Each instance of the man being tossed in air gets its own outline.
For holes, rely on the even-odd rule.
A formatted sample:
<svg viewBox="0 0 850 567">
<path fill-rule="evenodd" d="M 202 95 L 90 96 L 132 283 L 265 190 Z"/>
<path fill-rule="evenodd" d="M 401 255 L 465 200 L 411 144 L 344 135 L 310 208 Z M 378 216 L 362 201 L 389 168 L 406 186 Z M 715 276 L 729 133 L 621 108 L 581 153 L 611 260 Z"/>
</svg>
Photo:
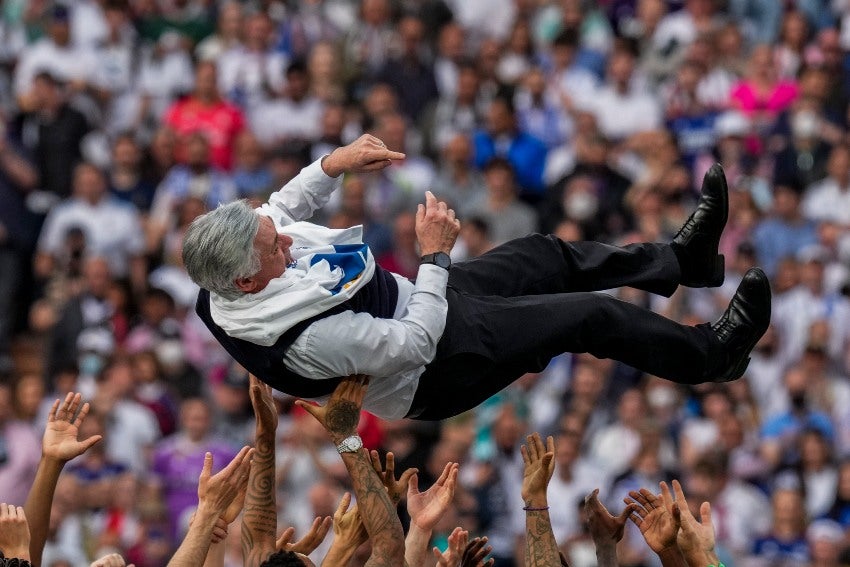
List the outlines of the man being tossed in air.
<svg viewBox="0 0 850 567">
<path fill-rule="evenodd" d="M 449 256 L 461 225 L 452 210 L 429 193 L 416 213 L 416 229 L 422 260 L 415 283 L 380 268 L 362 239 L 362 227 L 330 229 L 306 222 L 341 184 L 342 173 L 378 170 L 405 156 L 388 150 L 379 139 L 366 135 L 310 165 L 256 210 L 243 201 L 226 204 L 196 219 L 185 234 L 183 254 L 187 272 L 201 288 L 196 310 L 220 342 L 249 371 L 278 390 L 303 398 L 326 400 L 344 375 L 365 374 L 372 377 L 363 408 L 383 418 L 443 419 L 471 409 L 524 374 L 542 370 L 553 356 L 565 352 L 588 352 L 600 358 L 613 358 L 649 373 L 682 383 L 735 380 L 744 374 L 752 348 L 770 323 L 770 288 L 764 273 L 758 268 L 748 271 L 724 315 L 714 324 L 683 326 L 651 311 L 593 291 L 630 286 L 669 297 L 679 285 L 709 288 L 723 283 L 724 264 L 716 249 L 728 214 L 728 195 L 722 168 L 714 166 L 705 177 L 700 204 L 670 244 L 637 244 L 619 247 L 593 242 L 569 242 L 537 234 L 509 242 L 477 258 L 452 265 Z"/>
</svg>

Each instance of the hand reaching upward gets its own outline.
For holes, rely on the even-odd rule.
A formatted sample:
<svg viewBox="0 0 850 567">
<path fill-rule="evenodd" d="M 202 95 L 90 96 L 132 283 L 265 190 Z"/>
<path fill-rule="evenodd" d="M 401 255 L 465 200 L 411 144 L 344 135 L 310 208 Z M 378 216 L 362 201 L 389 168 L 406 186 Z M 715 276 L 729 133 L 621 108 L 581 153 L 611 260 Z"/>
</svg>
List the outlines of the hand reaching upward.
<svg viewBox="0 0 850 567">
<path fill-rule="evenodd" d="M 431 531 L 446 512 L 453 500 L 456 487 L 459 467 L 458 463 L 448 463 L 437 481 L 426 492 L 419 492 L 418 485 L 418 475 L 413 474 L 409 480 L 407 509 L 413 523 L 423 531 Z"/>
<path fill-rule="evenodd" d="M 672 504 L 672 510 L 668 511 L 660 497 L 653 494 L 643 487 L 640 491 L 629 491 L 630 498 L 623 499 L 629 505 L 636 504 L 635 511 L 630 518 L 640 530 L 650 548 L 658 554 L 677 546 L 677 540 L 680 524 L 680 514 L 678 504 Z"/>
<path fill-rule="evenodd" d="M 418 472 L 416 468 L 411 468 L 404 471 L 398 479 L 395 478 L 395 470 L 394 455 L 391 451 L 386 454 L 386 469 L 382 467 L 379 452 L 373 449 L 370 453 L 372 465 L 379 477 L 381 477 L 391 499 L 394 503 L 398 503 L 408 489 L 408 484 L 412 476 Z"/>
<path fill-rule="evenodd" d="M 624 534 L 625 525 L 631 514 L 637 510 L 637 506 L 633 504 L 628 505 L 619 516 L 614 517 L 601 502 L 598 497 L 599 489 L 595 490 L 585 498 L 585 511 L 591 536 L 597 548 L 604 546 L 613 546 L 621 540 Z"/>
<path fill-rule="evenodd" d="M 522 497 L 527 506 L 535 505 L 537 500 L 545 506 L 547 487 L 553 475 L 555 466 L 554 459 L 555 452 L 553 436 L 548 436 L 545 448 L 541 437 L 537 432 L 527 437 L 527 444 L 520 447 L 524 463 L 524 468 L 522 488 Z"/>
<path fill-rule="evenodd" d="M 82 454 L 103 438 L 99 435 L 94 435 L 82 441 L 78 440 L 79 429 L 88 414 L 90 407 L 88 403 L 83 404 L 80 409 L 81 394 L 69 392 L 62 403 L 57 399 L 51 408 L 42 442 L 42 449 L 44 457 L 64 463 L 73 459 Z"/>
</svg>

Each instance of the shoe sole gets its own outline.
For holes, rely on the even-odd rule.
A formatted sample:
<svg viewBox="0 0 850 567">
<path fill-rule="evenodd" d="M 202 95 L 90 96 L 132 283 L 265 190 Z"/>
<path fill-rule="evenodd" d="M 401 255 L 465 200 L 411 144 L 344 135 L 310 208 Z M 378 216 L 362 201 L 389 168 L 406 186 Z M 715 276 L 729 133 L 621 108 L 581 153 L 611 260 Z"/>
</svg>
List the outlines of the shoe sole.
<svg viewBox="0 0 850 567">
<path fill-rule="evenodd" d="M 740 361 L 734 368 L 730 376 L 730 377 L 714 381 L 714 382 L 718 383 L 735 381 L 743 376 L 746 371 L 751 360 L 749 356 Z"/>
</svg>

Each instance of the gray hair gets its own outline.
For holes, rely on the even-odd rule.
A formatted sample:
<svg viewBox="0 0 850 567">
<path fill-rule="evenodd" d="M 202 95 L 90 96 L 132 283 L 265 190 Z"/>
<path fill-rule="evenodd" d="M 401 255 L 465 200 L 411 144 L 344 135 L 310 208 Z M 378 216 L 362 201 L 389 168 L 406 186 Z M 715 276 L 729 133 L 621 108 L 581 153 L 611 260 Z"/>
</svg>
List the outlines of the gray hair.
<svg viewBox="0 0 850 567">
<path fill-rule="evenodd" d="M 257 273 L 261 266 L 259 252 L 254 249 L 253 243 L 260 227 L 260 217 L 247 201 L 239 200 L 221 206 L 195 219 L 188 228 L 183 239 L 183 260 L 186 270 L 193 281 L 201 287 L 230 300 L 236 299 L 244 293 L 235 284 L 235 279 L 252 276 Z"/>
</svg>

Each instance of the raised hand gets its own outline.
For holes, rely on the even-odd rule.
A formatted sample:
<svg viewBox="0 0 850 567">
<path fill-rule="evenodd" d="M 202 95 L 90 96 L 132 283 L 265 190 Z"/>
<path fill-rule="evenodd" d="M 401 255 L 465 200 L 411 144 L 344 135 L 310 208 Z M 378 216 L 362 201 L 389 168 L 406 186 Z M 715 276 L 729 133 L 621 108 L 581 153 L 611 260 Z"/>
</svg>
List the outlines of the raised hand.
<svg viewBox="0 0 850 567">
<path fill-rule="evenodd" d="M 332 520 L 330 516 L 323 518 L 319 517 L 315 518 L 310 530 L 298 541 L 294 543 L 290 543 L 295 531 L 294 527 L 290 527 L 283 531 L 276 542 L 276 549 L 279 551 L 292 551 L 303 555 L 308 556 L 319 547 L 324 540 L 331 528 Z"/>
<path fill-rule="evenodd" d="M 355 549 L 368 540 L 368 535 L 356 504 L 349 508 L 351 501 L 351 494 L 346 492 L 343 496 L 333 518 L 334 541 L 341 540 Z"/>
<path fill-rule="evenodd" d="M 668 511 L 660 497 L 653 494 L 646 489 L 642 488 L 638 491 L 629 491 L 630 498 L 623 499 L 628 505 L 636 504 L 635 511 L 630 515 L 630 519 L 637 525 L 645 540 L 652 550 L 659 554 L 676 546 L 680 523 L 680 513 L 678 504 L 674 503 L 672 507 L 672 511 Z"/>
<path fill-rule="evenodd" d="M 487 545 L 488 537 L 482 537 L 480 538 L 475 538 L 468 543 L 462 557 L 460 567 L 492 567 L 496 561 L 492 558 L 485 560 L 486 556 L 492 551 L 492 547 Z"/>
<path fill-rule="evenodd" d="M 426 255 L 439 252 L 450 253 L 454 245 L 460 230 L 460 222 L 456 218 L 454 210 L 448 208 L 445 202 L 441 202 L 428 190 L 425 195 L 425 204 L 418 205 L 416 216 L 416 232 L 421 254 Z"/>
<path fill-rule="evenodd" d="M 614 517 L 601 502 L 598 497 L 599 489 L 595 490 L 585 498 L 584 508 L 590 533 L 597 548 L 604 546 L 613 546 L 621 540 L 624 534 L 625 525 L 631 514 L 637 510 L 637 504 L 629 504 L 618 517 Z"/>
<path fill-rule="evenodd" d="M 267 431 L 273 432 L 276 431 L 278 420 L 278 412 L 272 394 L 272 388 L 258 379 L 253 375 L 249 373 L 249 391 L 250 397 L 258 425 Z"/>
<path fill-rule="evenodd" d="M 6 558 L 15 559 L 30 561 L 30 530 L 23 507 L 2 503 L 0 507 L 0 549 Z"/>
<path fill-rule="evenodd" d="M 364 524 L 357 505 L 350 507 L 352 496 L 347 491 L 343 496 L 333 517 L 333 525 L 334 537 L 331 546 L 321 566 L 335 567 L 348 564 L 358 548 L 369 539 L 368 533 Z"/>
<path fill-rule="evenodd" d="M 212 476 L 213 457 L 211 453 L 206 453 L 203 467 L 199 480 L 198 490 L 199 506 L 207 506 L 210 512 L 214 512 L 219 516 L 223 515 L 242 492 L 244 494 L 248 479 L 254 450 L 248 447 L 244 447 L 229 464 L 216 475 Z"/>
<path fill-rule="evenodd" d="M 424 531 L 431 531 L 446 512 L 453 500 L 456 487 L 459 463 L 448 463 L 434 485 L 424 492 L 419 492 L 418 485 L 418 475 L 414 474 L 409 477 L 407 510 L 411 518 L 411 522 Z"/>
<path fill-rule="evenodd" d="M 553 437 L 549 435 L 545 448 L 538 432 L 527 436 L 527 445 L 521 446 L 521 452 L 524 464 L 524 470 L 521 494 L 526 506 L 540 505 L 546 506 L 546 493 L 548 484 L 554 473 L 554 458 L 555 450 Z"/>
<path fill-rule="evenodd" d="M 437 562 L 437 567 L 458 567 L 462 559 L 468 543 L 468 531 L 457 526 L 448 537 L 448 546 L 445 552 L 440 552 L 436 546 L 432 550 Z"/>
<path fill-rule="evenodd" d="M 388 150 L 384 142 L 372 135 L 365 134 L 350 144 L 336 149 L 322 161 L 322 168 L 329 177 L 336 177 L 343 173 L 352 173 L 376 171 L 389 166 L 393 160 L 403 160 L 406 156 L 402 153 Z"/>
<path fill-rule="evenodd" d="M 325 406 L 316 406 L 297 399 L 295 403 L 313 416 L 326 430 L 331 436 L 336 445 L 349 436 L 356 434 L 363 402 L 370 378 L 362 375 L 353 375 L 343 379 L 336 388 Z"/>
<path fill-rule="evenodd" d="M 386 456 L 386 465 L 385 469 L 382 467 L 379 454 L 376 450 L 371 450 L 370 456 L 373 467 L 378 475 L 382 480 L 387 490 L 390 497 L 394 503 L 398 503 L 407 490 L 409 481 L 413 474 L 417 473 L 418 469 L 412 468 L 405 470 L 397 480 L 394 475 L 394 453 L 388 452 Z"/>
<path fill-rule="evenodd" d="M 88 403 L 83 404 L 80 409 L 81 394 L 69 392 L 60 406 L 60 399 L 55 401 L 50 411 L 42 442 L 43 457 L 64 463 L 73 459 L 82 454 L 103 438 L 99 435 L 94 435 L 82 441 L 78 440 L 79 429 L 89 411 L 90 407 Z"/>
<path fill-rule="evenodd" d="M 706 556 L 710 556 L 707 564 L 714 562 L 715 534 L 711 513 L 711 507 L 709 502 L 703 502 L 700 507 L 701 522 L 695 518 L 688 507 L 685 495 L 678 480 L 673 480 L 672 484 L 675 495 L 675 503 L 666 483 L 661 481 L 660 485 L 664 506 L 671 511 L 675 508 L 679 510 L 680 526 L 677 542 L 682 552 L 688 560 L 703 562 Z"/>
</svg>

